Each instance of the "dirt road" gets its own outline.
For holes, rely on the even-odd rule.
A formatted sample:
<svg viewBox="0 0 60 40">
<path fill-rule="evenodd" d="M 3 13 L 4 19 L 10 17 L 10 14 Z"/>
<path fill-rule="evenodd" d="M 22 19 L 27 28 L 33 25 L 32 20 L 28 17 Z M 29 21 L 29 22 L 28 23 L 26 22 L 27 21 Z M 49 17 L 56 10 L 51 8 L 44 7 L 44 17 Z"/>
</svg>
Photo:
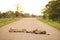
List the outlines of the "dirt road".
<svg viewBox="0 0 60 40">
<path fill-rule="evenodd" d="M 0 40 L 60 40 L 60 30 L 58 30 L 40 21 L 39 21 L 35 18 L 23 18 L 23 19 L 12 23 L 4 26 L 0 28 Z M 38 34 L 27 33 L 23 33 L 15 32 L 17 33 L 13 32 L 13 33 L 8 32 L 10 28 L 16 29 L 20 29 L 18 30 L 23 29 L 27 29 L 28 31 L 36 29 L 42 30 L 46 30 L 47 34 L 51 34 L 50 35 Z"/>
</svg>

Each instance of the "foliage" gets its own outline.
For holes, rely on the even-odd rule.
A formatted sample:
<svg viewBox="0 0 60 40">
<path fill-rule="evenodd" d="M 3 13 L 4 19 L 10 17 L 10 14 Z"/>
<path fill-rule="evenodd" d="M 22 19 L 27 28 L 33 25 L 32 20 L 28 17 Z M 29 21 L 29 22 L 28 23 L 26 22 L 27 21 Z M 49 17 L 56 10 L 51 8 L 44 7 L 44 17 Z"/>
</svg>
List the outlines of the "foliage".
<svg viewBox="0 0 60 40">
<path fill-rule="evenodd" d="M 0 11 L 0 18 L 10 18 L 21 17 L 30 17 L 30 14 L 28 13 L 24 13 L 24 14 L 21 12 L 15 11 L 15 14 L 13 11 L 9 10 L 9 11 L 1 13 Z"/>
<path fill-rule="evenodd" d="M 42 12 L 45 14 L 49 14 L 45 17 L 49 16 L 48 17 L 48 18 L 53 20 L 54 21 L 59 21 L 60 23 L 60 0 L 53 0 L 49 2 L 46 6 L 46 10 Z"/>
</svg>

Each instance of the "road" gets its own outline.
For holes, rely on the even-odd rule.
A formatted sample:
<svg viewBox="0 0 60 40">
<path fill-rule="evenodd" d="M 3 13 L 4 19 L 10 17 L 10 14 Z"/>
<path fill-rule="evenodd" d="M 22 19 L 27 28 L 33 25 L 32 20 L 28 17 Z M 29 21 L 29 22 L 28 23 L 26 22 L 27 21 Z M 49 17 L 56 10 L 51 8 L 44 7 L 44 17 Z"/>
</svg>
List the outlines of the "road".
<svg viewBox="0 0 60 40">
<path fill-rule="evenodd" d="M 59 30 L 48 25 L 40 21 L 39 21 L 35 18 L 24 18 L 20 20 L 9 24 L 4 26 L 0 28 L 0 40 L 60 40 L 60 30 Z M 10 28 L 17 29 L 21 30 L 19 29 L 25 29 L 29 31 L 36 29 L 42 30 L 46 30 L 44 31 L 48 32 L 46 33 L 51 35 L 42 34 L 38 34 L 26 33 L 14 32 L 10 33 L 9 30 Z"/>
</svg>

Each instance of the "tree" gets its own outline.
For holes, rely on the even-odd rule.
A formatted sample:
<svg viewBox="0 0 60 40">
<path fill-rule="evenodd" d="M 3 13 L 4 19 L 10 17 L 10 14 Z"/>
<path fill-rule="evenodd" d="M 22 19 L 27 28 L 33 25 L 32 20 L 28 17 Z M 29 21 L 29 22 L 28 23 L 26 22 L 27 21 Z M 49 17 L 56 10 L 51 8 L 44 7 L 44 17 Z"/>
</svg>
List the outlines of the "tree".
<svg viewBox="0 0 60 40">
<path fill-rule="evenodd" d="M 6 14 L 8 18 L 13 18 L 15 16 L 13 11 L 10 10 L 5 13 Z"/>
<path fill-rule="evenodd" d="M 19 12 L 17 10 L 15 13 L 15 17 L 19 17 Z"/>
<path fill-rule="evenodd" d="M 18 3 L 16 4 L 16 8 L 17 12 L 16 10 L 15 15 L 17 17 L 22 17 L 23 16 L 22 12 L 24 12 L 20 9 L 22 9 L 20 4 Z"/>
<path fill-rule="evenodd" d="M 21 12 L 22 10 L 22 8 L 20 4 L 18 2 L 15 7 L 16 7 L 16 11 Z"/>
<path fill-rule="evenodd" d="M 0 18 L 2 18 L 2 15 L 0 11 Z"/>
<path fill-rule="evenodd" d="M 19 11 L 19 4 L 17 2 L 16 6 L 16 10 Z"/>
<path fill-rule="evenodd" d="M 3 12 L 2 14 L 2 18 L 7 18 L 8 17 L 7 13 Z"/>
<path fill-rule="evenodd" d="M 53 0 L 49 2 L 46 6 L 46 10 L 42 12 L 45 14 L 45 13 L 48 14 L 48 18 L 53 20 L 58 21 L 56 20 L 60 21 L 60 0 Z"/>
</svg>

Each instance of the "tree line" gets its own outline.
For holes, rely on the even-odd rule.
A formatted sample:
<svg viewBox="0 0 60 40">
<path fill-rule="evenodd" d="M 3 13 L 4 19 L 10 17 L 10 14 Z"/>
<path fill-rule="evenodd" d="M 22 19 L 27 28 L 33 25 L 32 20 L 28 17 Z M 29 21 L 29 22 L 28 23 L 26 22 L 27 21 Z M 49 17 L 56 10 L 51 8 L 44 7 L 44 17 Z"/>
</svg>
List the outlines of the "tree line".
<svg viewBox="0 0 60 40">
<path fill-rule="evenodd" d="M 32 14 L 31 16 L 29 13 L 24 13 L 16 11 L 14 12 L 10 10 L 6 12 L 2 12 L 2 14 L 0 10 L 0 18 L 10 18 L 21 17 L 35 17 L 37 16 Z"/>
<path fill-rule="evenodd" d="M 48 3 L 44 9 L 44 11 L 42 13 L 45 15 L 42 17 L 46 19 L 47 18 L 51 20 L 60 22 L 60 0 L 52 0 L 49 2 Z"/>
<path fill-rule="evenodd" d="M 6 12 L 1 13 L 0 11 L 0 18 L 10 18 L 19 17 L 21 15 L 22 17 L 22 13 L 17 12 L 16 10 L 16 12 L 10 11 L 8 11 Z"/>
</svg>

